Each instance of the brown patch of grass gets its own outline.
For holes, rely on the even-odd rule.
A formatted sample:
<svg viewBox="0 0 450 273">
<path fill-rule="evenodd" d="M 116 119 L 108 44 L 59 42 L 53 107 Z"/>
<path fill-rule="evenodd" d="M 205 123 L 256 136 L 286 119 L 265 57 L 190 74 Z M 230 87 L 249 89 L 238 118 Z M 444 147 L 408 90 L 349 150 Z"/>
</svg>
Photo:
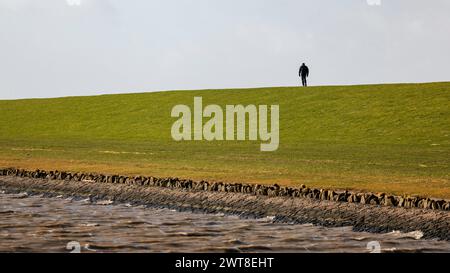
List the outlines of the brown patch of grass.
<svg viewBox="0 0 450 273">
<path fill-rule="evenodd" d="M 279 176 L 265 172 L 251 171 L 245 176 L 228 172 L 220 172 L 214 173 L 207 169 L 170 166 L 166 164 L 144 164 L 122 163 L 115 162 L 110 164 L 76 160 L 61 160 L 40 158 L 39 160 L 31 158 L 0 158 L 0 166 L 5 167 L 13 167 L 26 169 L 61 170 L 75 172 L 87 172 L 136 176 L 137 175 L 150 176 L 187 178 L 195 180 L 201 180 L 231 182 L 240 182 L 270 184 L 276 183 L 281 185 L 292 186 L 298 186 L 302 184 L 312 187 L 340 190 L 345 189 L 359 191 L 384 192 L 399 195 L 408 194 L 425 196 L 439 198 L 450 199 L 450 180 L 441 178 L 421 177 L 390 175 L 370 175 L 358 173 L 301 173 L 295 178 Z"/>
</svg>

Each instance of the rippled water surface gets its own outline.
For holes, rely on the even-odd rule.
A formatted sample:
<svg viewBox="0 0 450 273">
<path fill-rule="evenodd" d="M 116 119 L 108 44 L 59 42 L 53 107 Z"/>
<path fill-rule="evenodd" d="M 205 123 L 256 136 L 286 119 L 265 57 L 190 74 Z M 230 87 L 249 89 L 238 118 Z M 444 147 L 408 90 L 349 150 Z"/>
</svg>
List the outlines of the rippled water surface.
<svg viewBox="0 0 450 273">
<path fill-rule="evenodd" d="M 160 209 L 131 206 L 127 204 L 110 204 L 111 202 L 92 203 L 88 200 L 77 200 L 70 198 L 46 198 L 21 194 L 0 194 L 0 252 L 70 252 L 67 247 L 69 242 L 76 247 L 79 243 L 81 252 L 370 252 L 369 249 L 377 249 L 379 243 L 382 252 L 403 251 L 434 252 L 450 252 L 450 242 L 430 240 L 420 240 L 421 232 L 405 234 L 395 232 L 387 234 L 354 233 L 350 227 L 340 228 L 327 228 L 315 226 L 273 223 L 271 218 L 257 219 L 242 219 L 236 216 L 199 214 Z"/>
</svg>

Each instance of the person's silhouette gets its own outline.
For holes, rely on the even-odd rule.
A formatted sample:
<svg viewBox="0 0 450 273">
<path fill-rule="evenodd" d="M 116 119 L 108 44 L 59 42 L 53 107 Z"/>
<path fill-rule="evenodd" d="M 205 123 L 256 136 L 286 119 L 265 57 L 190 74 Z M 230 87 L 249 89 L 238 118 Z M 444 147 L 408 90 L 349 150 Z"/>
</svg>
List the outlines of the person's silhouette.
<svg viewBox="0 0 450 273">
<path fill-rule="evenodd" d="M 305 87 L 307 87 L 307 78 L 309 75 L 309 68 L 304 64 L 306 63 L 303 63 L 300 68 L 299 73 L 300 78 L 301 76 L 302 81 L 302 85 Z"/>
</svg>

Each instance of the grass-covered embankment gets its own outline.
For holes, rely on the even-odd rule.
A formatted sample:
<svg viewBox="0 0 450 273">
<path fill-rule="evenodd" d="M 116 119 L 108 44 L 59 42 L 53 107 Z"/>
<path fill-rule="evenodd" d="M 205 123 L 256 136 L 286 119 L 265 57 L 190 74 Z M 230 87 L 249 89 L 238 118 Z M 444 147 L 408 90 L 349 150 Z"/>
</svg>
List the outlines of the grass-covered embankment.
<svg viewBox="0 0 450 273">
<path fill-rule="evenodd" d="M 340 188 L 426 195 L 446 198 L 450 198 L 450 83 L 322 87 L 300 88 L 274 88 L 227 90 L 184 91 L 47 99 L 0 101 L 0 166 L 9 167 L 56 169 L 137 175 L 176 176 L 195 179 L 290 184 L 306 184 L 313 187 Z M 244 104 L 280 104 L 280 146 L 277 152 L 264 153 L 259 150 L 260 142 L 174 142 L 169 134 L 174 119 L 169 116 L 173 106 L 179 104 L 193 105 L 193 96 L 203 96 L 203 104 Z"/>
</svg>

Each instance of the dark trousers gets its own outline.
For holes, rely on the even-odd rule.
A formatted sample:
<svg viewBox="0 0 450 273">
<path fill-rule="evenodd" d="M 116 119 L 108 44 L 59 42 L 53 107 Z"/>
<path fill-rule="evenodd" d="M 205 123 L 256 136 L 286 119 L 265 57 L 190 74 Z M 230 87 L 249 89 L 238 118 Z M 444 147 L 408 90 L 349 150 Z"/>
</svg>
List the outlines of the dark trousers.
<svg viewBox="0 0 450 273">
<path fill-rule="evenodd" d="M 302 80 L 302 85 L 305 87 L 307 87 L 307 77 L 305 76 L 301 76 Z"/>
</svg>

